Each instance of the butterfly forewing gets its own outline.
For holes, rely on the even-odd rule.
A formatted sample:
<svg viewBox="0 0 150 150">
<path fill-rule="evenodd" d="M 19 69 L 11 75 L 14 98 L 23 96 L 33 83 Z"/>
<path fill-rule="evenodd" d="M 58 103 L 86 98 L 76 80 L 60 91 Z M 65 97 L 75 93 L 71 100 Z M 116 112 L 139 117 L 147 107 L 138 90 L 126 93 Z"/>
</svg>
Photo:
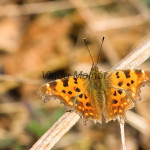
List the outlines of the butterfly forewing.
<svg viewBox="0 0 150 150">
<path fill-rule="evenodd" d="M 149 82 L 150 82 L 150 72 L 142 70 L 131 70 L 127 69 L 129 70 L 115 71 L 112 73 L 111 74 L 108 80 L 109 80 L 109 86 L 115 88 L 122 89 L 126 91 L 132 99 L 132 100 L 136 101 L 136 100 L 140 99 L 140 94 L 139 96 L 140 90 L 141 87 Z"/>
<path fill-rule="evenodd" d="M 95 121 L 101 122 L 101 116 L 100 109 L 97 105 L 97 104 L 93 102 L 93 99 L 96 101 L 98 101 L 98 99 L 95 99 L 97 98 L 93 96 L 93 98 L 91 101 L 91 95 L 88 91 L 88 79 L 79 78 L 69 77 L 70 78 L 65 78 L 58 80 L 52 81 L 48 83 L 43 85 L 40 89 L 40 95 L 45 102 L 53 97 L 60 99 L 60 100 L 65 106 L 71 110 L 73 110 L 80 114 L 83 118 L 88 119 L 97 120 Z"/>
</svg>

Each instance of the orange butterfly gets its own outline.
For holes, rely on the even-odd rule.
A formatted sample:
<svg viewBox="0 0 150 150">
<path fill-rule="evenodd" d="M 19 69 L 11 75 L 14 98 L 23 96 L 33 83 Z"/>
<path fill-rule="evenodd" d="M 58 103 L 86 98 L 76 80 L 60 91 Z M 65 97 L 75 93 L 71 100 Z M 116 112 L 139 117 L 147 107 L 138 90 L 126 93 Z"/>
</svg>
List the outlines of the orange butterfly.
<svg viewBox="0 0 150 150">
<path fill-rule="evenodd" d="M 107 122 L 116 119 L 117 116 L 124 118 L 126 111 L 134 106 L 134 102 L 138 100 L 140 97 L 139 95 L 141 87 L 149 82 L 150 82 L 150 72 L 142 70 L 121 70 L 110 72 L 99 72 L 97 65 L 93 65 L 89 77 L 85 79 L 86 78 L 82 76 L 78 77 L 71 77 L 53 81 L 45 84 L 41 86 L 40 91 L 40 95 L 45 102 L 49 100 L 52 97 L 58 98 L 66 107 L 80 114 L 83 118 L 87 119 L 91 119 L 101 123 L 102 119 L 102 114 Z"/>
<path fill-rule="evenodd" d="M 96 64 L 93 63 L 89 76 L 85 77 L 86 76 L 76 76 L 72 77 L 64 78 L 47 83 L 41 86 L 40 91 L 40 95 L 45 102 L 52 98 L 52 97 L 57 98 L 68 108 L 80 114 L 84 118 L 93 120 L 97 122 L 102 122 L 102 113 L 106 122 L 117 119 L 115 117 L 120 117 L 124 119 L 126 111 L 134 106 L 134 102 L 140 99 L 140 88 L 144 85 L 150 82 L 150 71 L 138 70 L 135 69 L 131 70 L 130 69 L 124 70 L 120 70 L 109 72 L 100 72 Z M 87 46 L 88 51 L 90 52 Z M 92 62 L 93 60 L 91 56 Z"/>
</svg>

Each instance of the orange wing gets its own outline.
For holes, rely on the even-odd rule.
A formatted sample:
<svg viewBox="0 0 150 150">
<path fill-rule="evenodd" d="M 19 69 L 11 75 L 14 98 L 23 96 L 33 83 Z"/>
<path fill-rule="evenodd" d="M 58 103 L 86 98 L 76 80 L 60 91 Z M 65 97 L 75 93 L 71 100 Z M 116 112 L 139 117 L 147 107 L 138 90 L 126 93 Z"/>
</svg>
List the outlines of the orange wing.
<svg viewBox="0 0 150 150">
<path fill-rule="evenodd" d="M 120 71 L 115 71 L 111 73 L 108 73 L 106 77 L 107 90 L 105 91 L 106 103 L 104 110 L 104 114 L 107 122 L 108 121 L 112 119 L 115 119 L 117 116 L 124 117 L 127 109 L 130 109 L 135 106 L 134 105 L 133 101 L 140 99 L 140 88 L 144 85 L 150 82 L 150 72 L 142 70 L 124 70 Z"/>
<path fill-rule="evenodd" d="M 92 101 L 91 99 L 91 95 L 88 90 L 88 79 L 77 78 L 69 77 L 70 78 L 65 78 L 58 80 L 53 81 L 48 83 L 41 86 L 40 91 L 40 95 L 45 102 L 52 98 L 52 97 L 60 99 L 61 102 L 68 108 L 78 113 L 86 119 L 90 119 L 95 120 L 99 122 L 101 122 L 101 117 L 100 108 L 98 104 L 97 106 L 98 100 L 98 99 L 96 96 L 96 94 L 92 93 Z"/>
<path fill-rule="evenodd" d="M 123 90 L 122 89 L 110 88 L 111 89 L 107 89 L 105 95 L 105 99 L 106 101 L 104 109 L 104 115 L 106 122 L 107 122 L 111 120 L 115 120 L 117 116 L 124 118 L 125 116 L 125 114 L 126 110 L 130 109 L 135 106 L 133 102 L 127 93 Z"/>
</svg>

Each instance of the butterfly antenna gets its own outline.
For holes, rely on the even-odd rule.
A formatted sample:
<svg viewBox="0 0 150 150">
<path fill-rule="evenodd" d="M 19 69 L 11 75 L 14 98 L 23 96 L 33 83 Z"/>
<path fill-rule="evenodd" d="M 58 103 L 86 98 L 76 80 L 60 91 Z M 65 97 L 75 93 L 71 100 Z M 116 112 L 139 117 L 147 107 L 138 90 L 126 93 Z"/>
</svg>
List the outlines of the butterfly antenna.
<svg viewBox="0 0 150 150">
<path fill-rule="evenodd" d="M 88 47 L 87 41 L 84 37 L 84 42 L 87 48 L 91 58 L 93 65 L 94 63 L 92 56 Z"/>
<path fill-rule="evenodd" d="M 98 64 L 99 59 L 102 48 L 102 47 L 104 40 L 105 37 L 103 36 L 101 44 L 100 49 L 98 56 L 97 63 Z"/>
</svg>

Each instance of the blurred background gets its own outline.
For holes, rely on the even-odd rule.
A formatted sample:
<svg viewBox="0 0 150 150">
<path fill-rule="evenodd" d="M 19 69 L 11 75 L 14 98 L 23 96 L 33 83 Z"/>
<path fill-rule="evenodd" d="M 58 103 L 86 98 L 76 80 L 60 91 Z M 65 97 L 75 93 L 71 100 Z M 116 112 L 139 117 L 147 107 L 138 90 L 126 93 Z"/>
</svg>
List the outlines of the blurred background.
<svg viewBox="0 0 150 150">
<path fill-rule="evenodd" d="M 83 41 L 83 38 L 86 38 L 94 60 L 96 63 L 102 37 L 106 36 L 103 46 L 99 61 L 99 67 L 103 72 L 108 70 L 117 63 L 137 46 L 150 37 L 150 0 L 70 0 L 0 0 L 0 150 L 25 150 L 30 148 L 41 136 L 47 130 L 64 114 L 65 110 L 63 105 L 58 101 L 51 101 L 45 104 L 40 98 L 37 93 L 40 86 L 44 83 L 52 79 L 43 80 L 43 74 L 49 71 L 60 74 L 67 73 L 71 74 L 75 71 L 89 72 L 92 64 L 89 54 Z M 89 120 L 85 127 L 81 118 L 78 123 L 57 143 L 53 149 L 60 150 L 74 150 L 78 149 L 83 150 L 118 150 L 122 149 L 119 125 L 117 121 L 112 121 L 107 124 L 95 124 Z M 130 117 L 125 126 L 126 144 L 128 150 L 150 150 L 150 99 L 149 92 L 150 88 L 142 88 L 142 101 L 136 103 L 129 116 Z M 149 69 L 150 61 L 148 60 L 138 68 Z"/>
</svg>

